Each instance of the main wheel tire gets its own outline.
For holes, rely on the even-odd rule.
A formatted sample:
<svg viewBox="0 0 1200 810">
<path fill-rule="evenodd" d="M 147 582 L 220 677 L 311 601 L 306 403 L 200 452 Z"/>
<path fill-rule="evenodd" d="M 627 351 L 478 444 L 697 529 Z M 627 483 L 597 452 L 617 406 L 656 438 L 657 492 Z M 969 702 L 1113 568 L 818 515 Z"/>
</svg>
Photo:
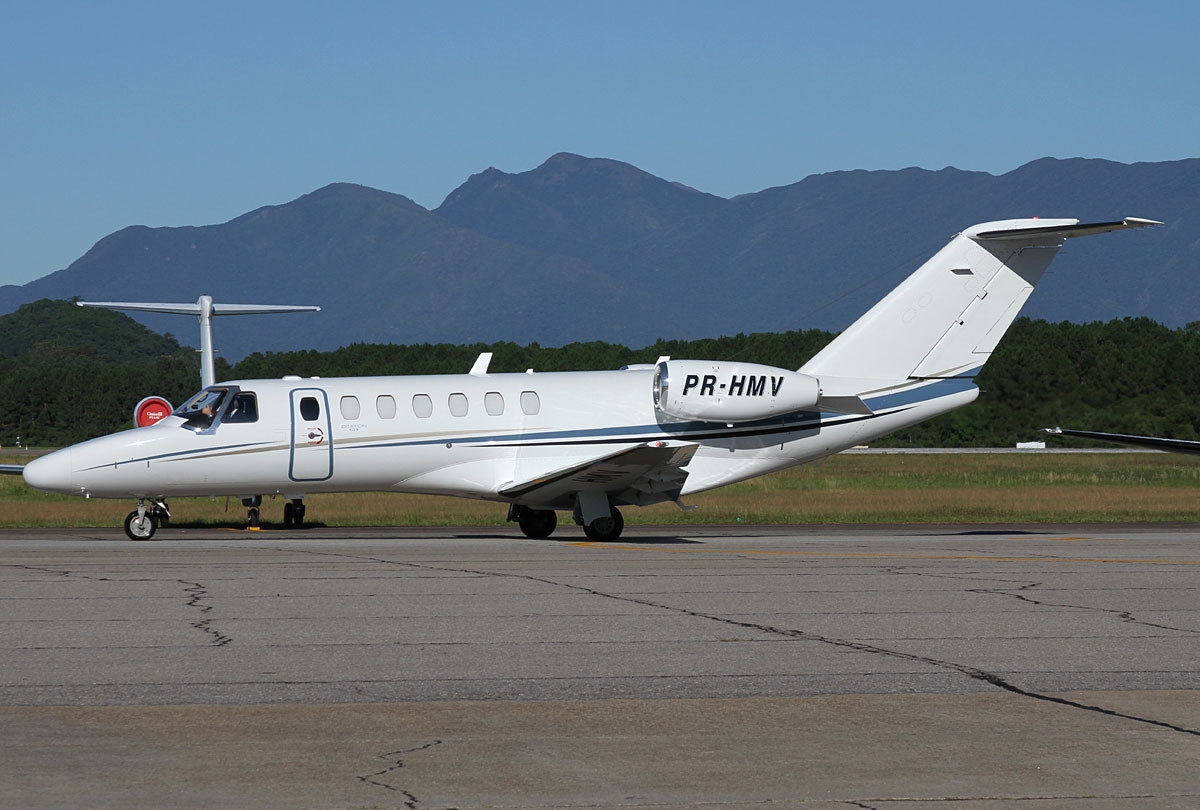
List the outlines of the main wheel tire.
<svg viewBox="0 0 1200 810">
<path fill-rule="evenodd" d="M 143 541 L 152 539 L 157 528 L 157 523 L 152 513 L 147 511 L 139 521 L 138 511 L 134 510 L 127 515 L 124 522 L 124 530 L 128 538 L 135 541 Z"/>
<path fill-rule="evenodd" d="M 292 529 L 296 523 L 295 514 L 295 506 L 292 502 L 284 503 L 283 516 L 283 524 L 285 529 Z"/>
<path fill-rule="evenodd" d="M 542 510 L 526 509 L 518 522 L 521 530 L 527 537 L 537 539 L 549 537 L 555 530 L 557 526 L 557 513 L 552 510 Z"/>
<path fill-rule="evenodd" d="M 594 542 L 606 542 L 616 540 L 622 533 L 624 526 L 623 518 L 617 507 L 610 508 L 611 516 L 607 518 L 599 518 L 584 526 L 584 530 L 587 537 Z"/>
<path fill-rule="evenodd" d="M 260 524 L 260 513 L 258 507 L 252 507 L 248 509 L 247 520 L 247 525 L 251 528 L 257 528 Z"/>
</svg>

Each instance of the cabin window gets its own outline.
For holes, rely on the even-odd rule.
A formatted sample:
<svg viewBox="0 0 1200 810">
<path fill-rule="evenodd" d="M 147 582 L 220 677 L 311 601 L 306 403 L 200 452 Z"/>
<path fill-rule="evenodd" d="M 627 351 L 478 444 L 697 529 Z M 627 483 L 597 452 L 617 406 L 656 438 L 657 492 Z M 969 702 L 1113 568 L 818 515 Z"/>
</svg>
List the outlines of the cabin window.
<svg viewBox="0 0 1200 810">
<path fill-rule="evenodd" d="M 431 398 L 426 394 L 415 394 L 412 399 L 412 408 L 415 416 L 419 418 L 428 418 L 432 415 L 433 407 Z"/>
<path fill-rule="evenodd" d="M 490 416 L 498 416 L 503 414 L 504 410 L 504 400 L 502 395 L 497 392 L 489 392 L 485 394 L 484 402 L 486 411 Z"/>
<path fill-rule="evenodd" d="M 360 402 L 356 396 L 343 396 L 340 400 L 340 409 L 342 417 L 347 420 L 357 420 L 361 412 Z"/>
<path fill-rule="evenodd" d="M 540 411 L 540 399 L 537 393 L 533 391 L 522 391 L 520 399 L 522 412 L 527 415 L 537 415 Z"/>
<path fill-rule="evenodd" d="M 321 414 L 321 409 L 318 401 L 315 397 L 307 396 L 301 399 L 299 408 L 302 419 L 306 421 L 315 421 L 319 419 Z"/>
<path fill-rule="evenodd" d="M 221 421 L 227 423 L 251 423 L 257 421 L 257 410 L 256 395 L 251 392 L 240 392 L 234 396 L 231 404 Z"/>
<path fill-rule="evenodd" d="M 379 417 L 386 419 L 392 419 L 396 417 L 397 407 L 395 399 L 389 395 L 379 395 L 376 400 L 376 407 Z"/>
<path fill-rule="evenodd" d="M 448 406 L 452 415 L 456 417 L 462 417 L 467 415 L 469 407 L 467 397 L 461 393 L 451 393 L 448 398 Z"/>
</svg>

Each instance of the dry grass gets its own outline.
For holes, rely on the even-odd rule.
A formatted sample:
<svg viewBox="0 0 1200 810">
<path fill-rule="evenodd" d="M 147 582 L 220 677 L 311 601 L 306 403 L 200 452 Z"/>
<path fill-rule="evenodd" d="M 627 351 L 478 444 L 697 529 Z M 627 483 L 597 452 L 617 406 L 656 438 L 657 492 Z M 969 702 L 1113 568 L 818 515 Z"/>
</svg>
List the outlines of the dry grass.
<svg viewBox="0 0 1200 810">
<path fill-rule="evenodd" d="M 1012 454 L 850 454 L 687 498 L 697 509 L 683 513 L 673 505 L 623 509 L 627 522 L 668 524 L 938 522 L 984 523 L 1001 522 L 1200 521 L 1200 458 L 1156 453 Z M 313 495 L 307 500 L 309 520 L 327 525 L 495 525 L 504 523 L 505 506 L 489 502 L 389 493 Z M 17 476 L 0 476 L 0 526 L 110 527 L 118 525 L 133 505 L 131 501 L 85 500 L 30 491 Z M 236 499 L 177 499 L 170 503 L 176 524 L 242 525 L 246 511 Z M 265 524 L 282 524 L 283 499 L 266 500 L 261 515 Z M 1 463 L 19 463 L 25 459 L 0 458 Z"/>
</svg>

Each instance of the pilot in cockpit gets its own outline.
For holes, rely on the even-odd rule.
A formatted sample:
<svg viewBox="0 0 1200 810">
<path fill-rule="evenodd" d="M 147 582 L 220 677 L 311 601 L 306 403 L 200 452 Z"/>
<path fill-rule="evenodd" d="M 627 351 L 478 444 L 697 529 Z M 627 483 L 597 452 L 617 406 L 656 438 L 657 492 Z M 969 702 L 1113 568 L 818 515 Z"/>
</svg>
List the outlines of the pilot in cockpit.
<svg viewBox="0 0 1200 810">
<path fill-rule="evenodd" d="M 205 430 L 212 426 L 214 416 L 218 413 L 226 395 L 227 391 L 223 389 L 203 391 L 179 409 L 178 414 L 186 419 L 187 426 L 200 430 Z"/>
</svg>

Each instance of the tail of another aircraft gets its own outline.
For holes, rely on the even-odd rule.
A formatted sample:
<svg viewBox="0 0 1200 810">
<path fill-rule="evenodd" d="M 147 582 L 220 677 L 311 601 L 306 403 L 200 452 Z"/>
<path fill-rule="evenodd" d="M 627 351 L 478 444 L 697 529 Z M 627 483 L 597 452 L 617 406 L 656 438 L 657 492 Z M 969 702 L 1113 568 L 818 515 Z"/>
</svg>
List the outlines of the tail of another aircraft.
<svg viewBox="0 0 1200 810">
<path fill-rule="evenodd" d="M 851 394 L 895 385 L 904 381 L 974 377 L 992 353 L 1066 238 L 1162 224 L 1151 220 L 1128 218 L 1117 222 L 1081 224 L 1075 219 L 1019 219 L 978 224 L 960 233 L 900 285 L 803 366 L 799 371 L 819 378 L 831 394 Z"/>
</svg>

